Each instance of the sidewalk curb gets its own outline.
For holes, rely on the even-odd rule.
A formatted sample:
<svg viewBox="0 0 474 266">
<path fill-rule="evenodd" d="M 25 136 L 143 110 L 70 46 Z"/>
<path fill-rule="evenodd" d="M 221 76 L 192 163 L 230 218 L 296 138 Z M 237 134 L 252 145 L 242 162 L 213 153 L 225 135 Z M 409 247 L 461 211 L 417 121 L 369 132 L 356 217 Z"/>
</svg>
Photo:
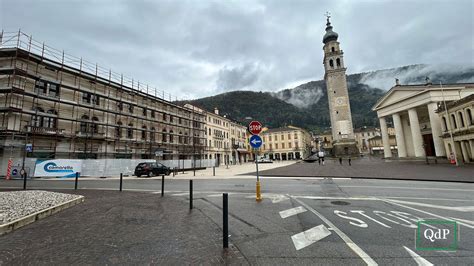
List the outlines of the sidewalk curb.
<svg viewBox="0 0 474 266">
<path fill-rule="evenodd" d="M 78 198 L 68 201 L 58 205 L 54 206 L 48 208 L 34 213 L 21 218 L 0 226 L 0 236 L 1 236 L 36 221 L 44 218 L 66 209 L 73 206 L 83 202 L 84 200 L 84 196 L 79 196 Z"/>
<path fill-rule="evenodd" d="M 332 175 L 328 176 L 324 175 L 313 176 L 309 176 L 283 175 L 274 174 L 270 175 L 260 174 L 261 177 L 270 177 L 268 178 L 275 177 L 298 178 L 322 178 L 345 179 L 360 179 L 383 180 L 391 180 L 414 181 L 422 181 L 439 182 L 443 182 L 466 183 L 474 183 L 474 178 L 471 182 L 471 180 L 461 180 L 439 179 L 435 179 L 409 178 L 379 177 L 375 177 L 353 176 L 338 176 Z"/>
</svg>

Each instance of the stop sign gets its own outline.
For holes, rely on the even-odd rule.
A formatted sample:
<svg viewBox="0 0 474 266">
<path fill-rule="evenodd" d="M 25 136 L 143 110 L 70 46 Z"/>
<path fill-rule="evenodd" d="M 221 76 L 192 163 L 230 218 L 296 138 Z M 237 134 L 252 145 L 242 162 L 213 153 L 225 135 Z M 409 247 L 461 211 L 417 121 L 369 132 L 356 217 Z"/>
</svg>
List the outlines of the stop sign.
<svg viewBox="0 0 474 266">
<path fill-rule="evenodd" d="M 258 121 L 251 121 L 248 127 L 249 132 L 253 135 L 257 135 L 261 132 L 262 128 L 262 124 Z"/>
</svg>

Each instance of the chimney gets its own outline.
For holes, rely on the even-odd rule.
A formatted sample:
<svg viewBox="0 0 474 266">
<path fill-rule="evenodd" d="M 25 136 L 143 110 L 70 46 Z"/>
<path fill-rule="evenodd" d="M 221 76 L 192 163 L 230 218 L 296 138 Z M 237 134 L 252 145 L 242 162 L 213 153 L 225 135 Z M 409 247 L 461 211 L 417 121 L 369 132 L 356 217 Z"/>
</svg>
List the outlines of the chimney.
<svg viewBox="0 0 474 266">
<path fill-rule="evenodd" d="M 396 86 L 400 86 L 400 82 L 398 78 L 395 78 Z"/>
<path fill-rule="evenodd" d="M 217 107 L 215 107 L 214 112 L 216 115 L 219 115 L 219 111 Z"/>
</svg>

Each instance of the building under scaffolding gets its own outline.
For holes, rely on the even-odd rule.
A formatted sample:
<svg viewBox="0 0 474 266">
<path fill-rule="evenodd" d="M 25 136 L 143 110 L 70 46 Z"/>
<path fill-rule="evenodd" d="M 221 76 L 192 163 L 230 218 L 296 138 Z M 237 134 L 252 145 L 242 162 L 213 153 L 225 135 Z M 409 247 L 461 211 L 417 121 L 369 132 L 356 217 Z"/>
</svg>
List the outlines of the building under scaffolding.
<svg viewBox="0 0 474 266">
<path fill-rule="evenodd" d="M 74 57 L 34 40 L 29 36 L 19 31 L 14 33 L 2 32 L 0 36 L 0 142 L 1 168 L 5 169 L 6 159 L 20 157 L 57 159 L 61 158 L 78 159 L 109 159 L 114 158 L 176 160 L 199 159 L 205 144 L 204 128 L 205 116 L 198 111 L 173 104 L 169 95 L 138 82 L 86 61 L 81 58 Z"/>
</svg>

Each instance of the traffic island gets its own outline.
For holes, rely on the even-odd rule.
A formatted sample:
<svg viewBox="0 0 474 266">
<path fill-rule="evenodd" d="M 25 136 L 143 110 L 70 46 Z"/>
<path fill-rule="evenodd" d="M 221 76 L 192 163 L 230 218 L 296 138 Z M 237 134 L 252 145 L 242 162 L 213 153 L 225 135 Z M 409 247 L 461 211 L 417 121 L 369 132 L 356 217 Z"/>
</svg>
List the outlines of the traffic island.
<svg viewBox="0 0 474 266">
<path fill-rule="evenodd" d="M 32 190 L 33 191 L 20 191 L 0 192 L 0 236 L 19 228 L 56 213 L 73 206 L 84 201 L 84 196 L 53 192 Z"/>
</svg>

